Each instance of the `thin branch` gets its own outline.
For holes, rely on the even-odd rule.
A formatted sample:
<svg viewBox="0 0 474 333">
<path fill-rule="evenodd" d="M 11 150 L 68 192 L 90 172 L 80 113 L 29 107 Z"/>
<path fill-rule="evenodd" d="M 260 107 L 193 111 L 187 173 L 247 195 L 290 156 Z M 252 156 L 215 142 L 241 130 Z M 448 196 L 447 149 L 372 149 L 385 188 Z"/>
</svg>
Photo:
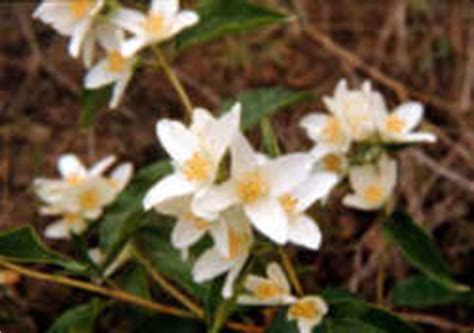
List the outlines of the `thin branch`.
<svg viewBox="0 0 474 333">
<path fill-rule="evenodd" d="M 284 248 L 280 247 L 278 250 L 284 267 L 288 275 L 289 279 L 295 290 L 298 296 L 303 296 L 304 294 L 303 288 L 298 278 L 298 276 L 292 262 L 290 257 L 286 254 Z"/>
<path fill-rule="evenodd" d="M 399 316 L 405 320 L 413 322 L 435 326 L 439 328 L 447 330 L 466 331 L 473 331 L 474 325 L 467 326 L 450 321 L 443 318 L 436 317 L 431 315 L 419 313 L 398 313 Z"/>
</svg>

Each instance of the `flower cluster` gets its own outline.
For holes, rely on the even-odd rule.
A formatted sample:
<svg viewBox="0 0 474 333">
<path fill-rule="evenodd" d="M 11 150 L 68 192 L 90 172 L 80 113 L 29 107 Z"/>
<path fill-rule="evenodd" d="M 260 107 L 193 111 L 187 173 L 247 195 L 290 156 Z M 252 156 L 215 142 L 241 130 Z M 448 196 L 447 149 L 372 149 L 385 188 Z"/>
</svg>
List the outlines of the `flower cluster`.
<svg viewBox="0 0 474 333">
<path fill-rule="evenodd" d="M 34 17 L 38 18 L 50 25 L 62 35 L 70 36 L 69 51 L 70 55 L 76 58 L 81 57 L 84 64 L 89 70 L 84 80 L 84 86 L 89 89 L 94 89 L 114 84 L 114 88 L 109 106 L 113 108 L 117 107 L 124 92 L 133 75 L 134 67 L 138 58 L 138 52 L 149 46 L 165 41 L 177 34 L 184 29 L 198 22 L 198 15 L 193 11 L 179 11 L 179 0 L 151 0 L 149 12 L 143 13 L 134 9 L 125 8 L 114 1 L 100 0 L 76 0 L 68 1 L 44 0 L 34 13 Z M 102 58 L 93 65 L 96 60 L 97 43 L 101 48 Z"/>
<path fill-rule="evenodd" d="M 58 221 L 48 226 L 45 231 L 45 236 L 51 238 L 68 238 L 73 234 L 79 234 L 85 231 L 91 222 L 96 220 L 102 215 L 104 207 L 113 202 L 117 196 L 127 185 L 133 173 L 133 167 L 129 162 L 118 165 L 111 173 L 109 177 L 103 174 L 115 163 L 116 158 L 112 156 L 104 157 L 88 170 L 76 156 L 69 153 L 60 157 L 58 161 L 58 170 L 62 178 L 56 179 L 37 178 L 34 182 L 34 191 L 44 204 L 40 211 L 42 215 L 61 216 Z"/>
<path fill-rule="evenodd" d="M 308 333 L 312 332 L 313 328 L 319 324 L 328 311 L 328 307 L 324 300 L 318 296 L 305 296 L 298 298 L 292 295 L 290 285 L 282 269 L 278 264 L 273 262 L 268 265 L 266 271 L 267 276 L 266 278 L 251 274 L 247 276 L 244 282 L 244 286 L 248 293 L 238 297 L 238 303 L 245 305 L 270 306 L 282 305 L 289 306 L 287 317 L 290 320 L 296 320 L 300 333 Z"/>
</svg>

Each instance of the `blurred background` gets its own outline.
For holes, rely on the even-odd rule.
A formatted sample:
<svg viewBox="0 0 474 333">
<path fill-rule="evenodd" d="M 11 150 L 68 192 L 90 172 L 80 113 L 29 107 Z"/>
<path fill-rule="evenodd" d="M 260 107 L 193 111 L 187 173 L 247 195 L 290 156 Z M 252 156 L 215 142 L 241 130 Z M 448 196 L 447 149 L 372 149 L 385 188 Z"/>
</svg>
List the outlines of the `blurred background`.
<svg viewBox="0 0 474 333">
<path fill-rule="evenodd" d="M 255 0 L 280 12 L 299 15 L 292 22 L 190 48 L 181 54 L 167 52 L 173 59 L 173 65 L 196 105 L 217 109 L 223 101 L 245 89 L 270 86 L 279 86 L 312 91 L 319 96 L 330 94 L 339 79 L 345 77 L 354 85 L 368 78 L 386 95 L 391 108 L 406 98 L 419 100 L 426 105 L 426 126 L 439 136 L 438 144 L 405 150 L 401 153 L 399 201 L 432 235 L 459 281 L 473 285 L 474 279 L 474 2 L 469 0 L 303 0 L 296 1 Z M 103 112 L 92 129 L 84 130 L 78 127 L 84 70 L 80 64 L 66 53 L 67 41 L 47 26 L 30 18 L 37 3 L 30 1 L 4 1 L 0 5 L 0 230 L 31 223 L 40 231 L 51 221 L 37 216 L 35 199 L 30 188 L 32 179 L 38 175 L 56 176 L 55 161 L 61 153 L 75 152 L 90 163 L 111 152 L 140 166 L 164 156 L 154 134 L 155 121 L 161 117 L 181 118 L 183 110 L 175 93 L 162 73 L 152 66 L 144 67 L 137 72 L 120 107 L 116 110 Z M 329 285 L 344 286 L 373 302 L 377 264 L 380 254 L 380 232 L 372 223 L 373 217 L 344 208 L 337 203 L 321 215 L 319 221 L 327 239 L 319 253 L 300 253 L 298 259 L 312 267 L 314 274 L 306 274 L 304 283 L 310 288 Z M 89 295 L 63 287 L 24 279 L 17 286 L 0 289 L 0 331 L 5 332 L 43 332 L 62 311 L 89 298 Z M 279 113 L 272 121 L 283 150 L 288 152 L 311 147 L 297 125 L 303 114 L 324 109 L 319 98 Z M 449 306 L 422 310 L 433 323 L 426 323 L 426 332 L 463 332 L 461 323 L 474 322 L 474 312 L 464 307 Z M 385 276 L 387 289 L 412 271 L 396 251 L 390 251 Z M 127 332 L 126 319 L 114 321 L 114 332 Z M 66 242 L 48 242 L 53 248 L 68 252 L 72 250 Z M 183 1 L 186 6 L 193 6 L 195 1 Z M 260 133 L 251 133 L 256 143 Z"/>
</svg>

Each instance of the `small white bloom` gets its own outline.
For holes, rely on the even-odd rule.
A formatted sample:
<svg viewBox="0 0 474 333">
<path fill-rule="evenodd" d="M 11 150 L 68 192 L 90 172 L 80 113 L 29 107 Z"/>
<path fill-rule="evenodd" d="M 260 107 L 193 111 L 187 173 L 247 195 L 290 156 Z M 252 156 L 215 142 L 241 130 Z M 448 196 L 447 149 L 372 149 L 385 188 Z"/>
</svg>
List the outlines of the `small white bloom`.
<svg viewBox="0 0 474 333">
<path fill-rule="evenodd" d="M 377 119 L 383 114 L 387 112 L 385 102 L 382 95 L 378 92 L 372 90 L 370 81 L 364 81 L 361 89 L 348 90 L 346 80 L 340 80 L 332 97 L 324 96 L 323 101 L 326 106 L 339 122 L 332 120 L 338 126 L 328 123 L 333 127 L 328 127 L 327 132 L 333 135 L 332 133 L 339 133 L 339 127 L 343 129 L 340 131 L 345 133 L 354 141 L 361 141 L 369 139 L 376 134 L 377 126 Z M 339 136 L 334 134 L 335 138 Z"/>
<path fill-rule="evenodd" d="M 71 233 L 79 234 L 87 228 L 89 220 L 97 220 L 101 215 L 105 206 L 110 204 L 123 189 L 129 181 L 134 170 L 130 163 L 122 163 L 114 169 L 109 176 L 103 176 L 104 172 L 108 170 L 115 161 L 115 156 L 109 156 L 96 163 L 88 170 L 76 156 L 72 154 L 61 155 L 58 161 L 58 168 L 62 178 L 58 180 L 41 178 L 35 179 L 34 184 L 35 191 L 38 196 L 46 205 L 39 210 L 42 215 L 63 216 L 60 220 L 48 226 L 45 231 L 46 238 L 68 238 Z"/>
<path fill-rule="evenodd" d="M 239 296 L 238 303 L 248 305 L 283 305 L 293 303 L 296 299 L 291 293 L 290 286 L 282 269 L 277 263 L 273 262 L 268 265 L 266 271 L 268 277 L 266 278 L 250 274 L 245 278 L 244 286 L 251 294 L 247 294 Z"/>
<path fill-rule="evenodd" d="M 340 181 L 348 173 L 349 162 L 345 153 L 341 151 L 337 150 L 330 149 L 327 147 L 321 145 L 317 145 L 309 152 L 315 160 L 314 169 L 317 172 L 327 172 L 335 174 L 339 177 Z"/>
<path fill-rule="evenodd" d="M 96 89 L 114 83 L 114 87 L 111 100 L 109 104 L 109 108 L 116 108 L 133 74 L 134 57 L 126 57 L 122 55 L 121 50 L 124 40 L 124 31 L 111 24 L 102 24 L 96 28 L 96 32 L 99 42 L 106 52 L 106 57 L 97 63 L 87 74 L 84 81 L 84 86 L 88 89 Z"/>
<path fill-rule="evenodd" d="M 122 52 L 125 56 L 131 56 L 146 46 L 160 42 L 169 39 L 184 29 L 197 23 L 199 19 L 198 14 L 192 11 L 185 10 L 179 11 L 179 0 L 152 0 L 149 11 L 146 15 L 139 11 L 132 9 L 121 8 L 113 15 L 112 20 L 124 29 L 135 35 L 123 45 Z"/>
<path fill-rule="evenodd" d="M 325 199 L 338 181 L 338 177 L 335 174 L 326 172 L 317 172 L 312 175 L 295 188 L 290 191 L 279 196 L 279 201 L 288 218 L 288 239 L 291 243 L 303 246 L 312 250 L 317 250 L 320 246 L 322 237 L 321 232 L 316 222 L 308 215 L 304 213 L 314 202 Z"/>
<path fill-rule="evenodd" d="M 300 333 L 311 333 L 316 326 L 320 324 L 322 320 L 328 311 L 328 307 L 325 301 L 321 297 L 315 296 L 305 296 L 290 306 L 287 316 L 289 320 L 296 320 L 298 327 Z"/>
<path fill-rule="evenodd" d="M 343 203 L 348 206 L 364 210 L 376 210 L 380 208 L 387 202 L 391 195 L 396 184 L 397 172 L 396 161 L 389 159 L 386 155 L 382 155 L 377 164 L 378 165 L 367 165 L 352 167 L 349 172 L 350 183 L 354 193 L 346 195 L 343 200 Z"/>
<path fill-rule="evenodd" d="M 44 0 L 34 13 L 33 16 L 40 19 L 44 22 L 50 25 L 61 34 L 67 36 L 71 36 L 71 40 L 69 44 L 69 53 L 75 58 L 79 57 L 84 41 L 92 26 L 96 17 L 104 6 L 106 0 L 70 0 L 66 1 L 48 0 Z"/>
<path fill-rule="evenodd" d="M 155 206 L 166 205 L 166 201 L 173 200 L 178 197 L 187 196 L 202 190 L 211 185 L 216 177 L 219 165 L 221 160 L 239 129 L 241 108 L 240 104 L 235 104 L 231 111 L 216 119 L 204 109 L 195 109 L 193 113 L 193 119 L 191 127 L 187 128 L 180 122 L 168 120 L 160 120 L 157 124 L 156 129 L 159 140 L 173 161 L 175 172 L 157 182 L 147 193 L 143 201 L 144 208 L 148 210 Z"/>
<path fill-rule="evenodd" d="M 288 217 L 279 203 L 278 198 L 296 186 L 308 176 L 311 168 L 312 160 L 309 154 L 297 153 L 290 154 L 271 160 L 265 159 L 255 152 L 243 135 L 238 135 L 231 146 L 231 176 L 229 180 L 219 185 L 213 186 L 208 190 L 197 194 L 193 203 L 193 211 L 200 216 L 212 216 L 221 211 L 234 205 L 241 205 L 254 227 L 272 240 L 280 244 L 285 244 L 288 240 Z"/>
<path fill-rule="evenodd" d="M 407 102 L 397 107 L 394 111 L 389 114 L 385 113 L 379 120 L 379 129 L 382 139 L 386 142 L 402 143 L 419 142 L 436 142 L 436 136 L 430 133 L 422 132 L 417 132 L 413 133 L 413 130 L 418 126 L 422 119 L 424 110 L 422 105 L 420 103 L 412 102 Z"/>
<path fill-rule="evenodd" d="M 215 244 L 212 248 L 207 250 L 199 257 L 194 266 L 192 272 L 194 279 L 197 283 L 202 283 L 213 279 L 225 273 L 227 273 L 222 293 L 223 297 L 228 298 L 232 297 L 234 284 L 246 262 L 249 256 L 251 247 L 253 244 L 253 235 L 247 218 L 239 208 L 232 208 L 222 213 L 217 228 L 211 229 Z"/>
<path fill-rule="evenodd" d="M 350 148 L 351 139 L 340 119 L 333 115 L 329 115 L 314 113 L 306 116 L 300 121 L 300 126 L 305 129 L 307 136 L 313 141 L 318 144 L 318 147 L 329 150 L 345 152 Z"/>
</svg>

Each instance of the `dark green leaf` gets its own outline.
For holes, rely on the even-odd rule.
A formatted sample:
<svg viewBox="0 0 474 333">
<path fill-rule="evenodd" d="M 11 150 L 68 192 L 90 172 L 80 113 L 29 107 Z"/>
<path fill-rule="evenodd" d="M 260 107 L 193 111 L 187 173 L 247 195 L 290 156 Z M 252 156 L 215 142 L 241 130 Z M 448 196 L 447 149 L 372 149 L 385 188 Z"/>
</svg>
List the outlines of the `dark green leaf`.
<svg viewBox="0 0 474 333">
<path fill-rule="evenodd" d="M 236 101 L 240 101 L 242 104 L 242 128 L 245 130 L 250 129 L 258 124 L 263 119 L 270 116 L 280 110 L 302 101 L 311 99 L 313 95 L 309 92 L 305 91 L 295 91 L 280 87 L 276 87 L 272 88 L 265 88 L 241 92 L 236 99 L 225 103 L 223 109 L 228 110 Z"/>
<path fill-rule="evenodd" d="M 186 30 L 177 37 L 177 44 L 180 49 L 191 45 L 210 41 L 227 35 L 246 31 L 267 25 L 284 21 L 286 17 L 278 13 L 264 7 L 257 5 L 245 0 L 209 0 L 203 2 L 198 11 L 201 19 L 197 25 Z"/>
<path fill-rule="evenodd" d="M 79 124 L 81 128 L 86 128 L 91 126 L 101 111 L 106 108 L 112 93 L 112 86 L 109 85 L 102 88 L 97 89 L 93 90 L 84 90 L 81 103 L 82 105 L 82 110 L 80 115 Z"/>
<path fill-rule="evenodd" d="M 394 213 L 384 224 L 383 229 L 385 235 L 394 243 L 398 246 L 406 259 L 413 265 L 428 276 L 449 288 L 455 290 L 466 290 L 467 287 L 459 284 L 452 279 L 452 276 L 446 264 L 443 260 L 439 252 L 432 241 L 423 230 L 413 222 L 410 216 L 403 212 L 399 211 Z"/>
<path fill-rule="evenodd" d="M 100 242 L 101 248 L 107 255 L 109 261 L 121 249 L 136 230 L 142 226 L 147 220 L 147 214 L 143 211 L 142 204 L 143 197 L 149 188 L 162 177 L 171 171 L 171 164 L 167 161 L 160 161 L 142 169 L 137 173 L 130 184 L 119 196 L 112 206 L 106 212 L 100 225 Z"/>
<path fill-rule="evenodd" d="M 68 270 L 76 272 L 84 272 L 87 268 L 86 266 L 51 250 L 46 248 L 35 231 L 33 230 L 31 226 L 26 226 L 0 233 L 0 256 L 7 258 L 7 259 L 22 262 L 37 263 L 54 264 L 62 267 Z"/>
<path fill-rule="evenodd" d="M 98 316 L 104 307 L 104 303 L 99 300 L 93 300 L 92 302 L 77 307 L 67 311 L 60 316 L 48 331 L 48 333 L 93 333 L 96 320 Z"/>
<path fill-rule="evenodd" d="M 397 306 L 407 306 L 417 308 L 461 303 L 474 305 L 474 294 L 471 292 L 456 292 L 437 282 L 425 276 L 420 275 L 420 276 L 411 277 L 398 283 L 392 291 L 391 296 L 392 303 Z"/>
<path fill-rule="evenodd" d="M 149 289 L 149 285 L 148 274 L 145 268 L 139 264 L 135 264 L 125 271 L 120 277 L 120 285 L 122 289 L 141 298 L 150 299 L 151 297 Z"/>
<path fill-rule="evenodd" d="M 189 261 L 183 261 L 180 252 L 172 247 L 168 238 L 169 232 L 165 232 L 161 229 L 151 227 L 147 227 L 138 232 L 134 243 L 141 256 L 151 263 L 155 270 L 170 280 L 174 281 L 174 283 L 191 295 L 201 300 L 205 300 L 207 293 L 208 285 L 199 285 L 194 282 L 191 274 L 192 266 Z"/>
</svg>

